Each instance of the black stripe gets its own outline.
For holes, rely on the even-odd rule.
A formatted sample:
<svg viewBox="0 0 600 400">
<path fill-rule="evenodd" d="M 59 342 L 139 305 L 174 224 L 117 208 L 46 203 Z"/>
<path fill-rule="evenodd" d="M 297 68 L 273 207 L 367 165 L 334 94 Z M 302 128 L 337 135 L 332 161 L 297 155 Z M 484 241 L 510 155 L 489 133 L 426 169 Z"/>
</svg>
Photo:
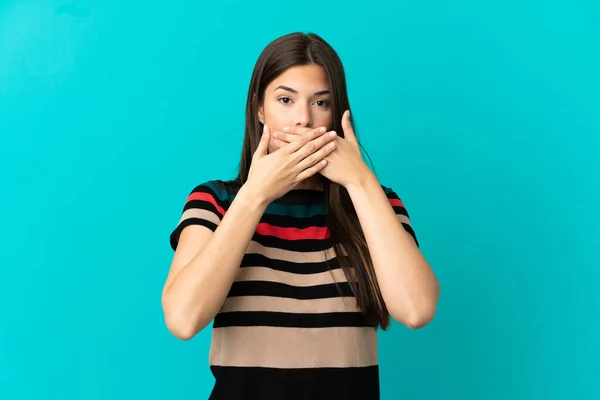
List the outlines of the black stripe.
<svg viewBox="0 0 600 400">
<path fill-rule="evenodd" d="M 213 204 L 207 201 L 201 200 L 192 200 L 187 202 L 184 206 L 183 210 L 184 212 L 190 209 L 198 209 L 210 211 L 220 218 L 222 218 L 222 215 Z"/>
<path fill-rule="evenodd" d="M 324 191 L 315 190 L 307 189 L 296 189 L 289 192 L 274 201 L 273 203 L 285 205 L 298 205 L 315 204 L 319 204 L 323 203 L 326 199 Z"/>
<path fill-rule="evenodd" d="M 405 208 L 401 206 L 392 206 L 392 207 L 394 211 L 397 215 L 403 215 L 408 217 L 409 216 L 407 211 L 406 208 Z"/>
<path fill-rule="evenodd" d="M 320 273 L 341 268 L 337 257 L 334 258 L 328 261 L 318 262 L 298 262 L 300 263 L 269 258 L 261 254 L 252 253 L 244 256 L 241 263 L 241 267 L 251 267 L 260 266 L 279 271 L 301 274 L 313 274 Z"/>
<path fill-rule="evenodd" d="M 216 381 L 209 400 L 242 399 L 250 398 L 264 400 L 330 400 L 334 399 L 347 400 L 376 400 L 380 399 L 379 376 L 379 366 L 339 368 L 298 368 L 294 369 L 274 368 L 217 366 L 213 364 L 211 371 Z"/>
<path fill-rule="evenodd" d="M 179 224 L 179 230 L 181 231 L 186 227 L 192 225 L 199 225 L 204 226 L 208 228 L 214 232 L 218 225 L 212 222 L 201 218 L 188 218 L 184 220 Z"/>
<path fill-rule="evenodd" d="M 195 218 L 189 218 L 182 221 L 173 231 L 170 235 L 170 244 L 172 249 L 176 250 L 182 230 L 186 227 L 192 225 L 199 225 L 204 226 L 214 232 L 217 227 L 217 225 L 209 221 L 203 219 Z"/>
<path fill-rule="evenodd" d="M 332 247 L 332 241 L 329 239 L 312 239 L 290 240 L 280 238 L 272 236 L 261 235 L 257 233 L 254 233 L 252 239 L 253 240 L 262 245 L 268 247 L 272 247 L 284 250 L 300 252 L 308 252 L 323 251 Z"/>
<path fill-rule="evenodd" d="M 353 295 L 349 282 L 344 282 L 302 287 L 289 285 L 277 282 L 261 281 L 240 281 L 233 283 L 227 297 L 252 296 L 265 296 L 297 299 L 302 300 L 329 298 L 340 297 L 351 297 Z"/>
<path fill-rule="evenodd" d="M 348 327 L 374 327 L 374 324 L 369 324 L 363 313 L 357 312 L 308 313 L 292 313 L 278 312 L 256 311 L 237 311 L 235 312 L 226 312 L 217 314 L 213 323 L 213 328 L 220 328 L 236 326 L 261 326 L 282 327 L 307 328 Z"/>
<path fill-rule="evenodd" d="M 412 227 L 412 226 L 403 222 L 402 225 L 407 232 L 412 236 L 416 243 L 417 247 L 419 247 L 419 243 L 416 236 L 415 232 Z"/>
<path fill-rule="evenodd" d="M 219 205 L 221 205 L 222 201 L 221 200 L 222 195 L 221 197 L 217 192 L 215 192 L 211 186 L 203 184 L 199 184 L 201 185 L 198 185 L 191 191 L 189 195 L 190 195 L 194 193 L 204 193 L 209 195 L 212 196 Z M 214 181 L 215 184 L 220 187 L 221 190 L 225 190 L 223 186 L 219 184 L 219 181 Z"/>
<path fill-rule="evenodd" d="M 264 213 L 260 221 L 278 227 L 291 227 L 301 229 L 313 227 L 327 227 L 327 215 L 316 215 L 308 217 L 294 217 L 287 215 L 281 215 Z"/>
<path fill-rule="evenodd" d="M 226 190 L 230 197 L 234 197 L 238 193 L 242 186 L 241 182 L 238 180 L 231 180 L 227 181 L 219 181 L 221 186 Z"/>
</svg>

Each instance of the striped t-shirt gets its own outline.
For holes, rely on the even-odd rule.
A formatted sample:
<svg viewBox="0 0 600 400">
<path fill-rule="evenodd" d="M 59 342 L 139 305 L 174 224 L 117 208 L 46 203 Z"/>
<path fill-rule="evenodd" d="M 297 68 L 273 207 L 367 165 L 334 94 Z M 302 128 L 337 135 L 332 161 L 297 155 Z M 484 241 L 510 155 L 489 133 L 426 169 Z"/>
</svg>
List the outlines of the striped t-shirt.
<svg viewBox="0 0 600 400">
<path fill-rule="evenodd" d="M 210 368 L 216 380 L 210 399 L 259 399 L 264 400 L 325 399 L 379 399 L 379 382 L 377 329 L 368 323 L 359 309 L 355 298 L 334 253 L 328 234 L 325 195 L 323 191 L 297 188 L 269 204 L 255 231 L 226 300 L 213 322 L 209 359 Z M 234 181 L 209 181 L 194 188 L 185 202 L 180 221 L 170 237 L 171 248 L 175 249 L 182 229 L 193 224 L 202 225 L 214 231 L 238 192 L 240 184 Z M 390 189 L 382 186 L 398 217 L 407 231 L 416 239 L 408 214 L 397 194 Z"/>
</svg>

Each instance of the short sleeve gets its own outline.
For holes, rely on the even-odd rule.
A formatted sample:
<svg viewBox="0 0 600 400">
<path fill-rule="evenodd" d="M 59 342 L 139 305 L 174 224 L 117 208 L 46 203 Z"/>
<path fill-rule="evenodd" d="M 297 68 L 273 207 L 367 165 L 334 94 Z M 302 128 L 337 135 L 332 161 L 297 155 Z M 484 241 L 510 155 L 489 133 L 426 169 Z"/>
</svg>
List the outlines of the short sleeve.
<svg viewBox="0 0 600 400">
<path fill-rule="evenodd" d="M 403 202 L 395 191 L 388 187 L 382 186 L 387 197 L 398 219 L 401 223 L 404 228 L 413 238 L 417 246 L 419 245 L 415 231 L 411 223 L 410 217 L 408 211 Z"/>
<path fill-rule="evenodd" d="M 176 250 L 179 240 L 180 235 L 184 228 L 191 225 L 199 225 L 207 227 L 214 232 L 225 214 L 227 196 L 227 192 L 221 183 L 217 181 L 209 181 L 196 186 L 189 194 L 184 204 L 182 212 L 178 223 L 176 227 L 170 235 L 170 244 L 172 249 Z"/>
</svg>

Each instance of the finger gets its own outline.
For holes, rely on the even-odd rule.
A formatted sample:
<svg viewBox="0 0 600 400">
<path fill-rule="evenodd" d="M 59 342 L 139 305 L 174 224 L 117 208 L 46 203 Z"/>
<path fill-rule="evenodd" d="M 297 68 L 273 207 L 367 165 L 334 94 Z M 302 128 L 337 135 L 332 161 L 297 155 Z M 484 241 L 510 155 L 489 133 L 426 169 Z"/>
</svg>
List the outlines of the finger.
<svg viewBox="0 0 600 400">
<path fill-rule="evenodd" d="M 266 156 L 268 153 L 268 146 L 270 139 L 270 131 L 267 125 L 268 124 L 265 124 L 263 129 L 263 133 L 261 137 L 261 139 L 257 148 L 255 152 L 255 155 L 259 157 Z"/>
<path fill-rule="evenodd" d="M 350 111 L 346 110 L 343 115 L 342 118 L 342 126 L 344 133 L 344 138 L 350 141 L 355 143 L 356 139 L 355 135 L 350 119 Z"/>
<path fill-rule="evenodd" d="M 284 142 L 290 143 L 297 140 L 301 140 L 299 135 L 285 133 L 283 132 L 275 131 L 277 132 L 273 132 L 273 138 L 277 139 Z"/>
<path fill-rule="evenodd" d="M 338 137 L 337 132 L 333 131 L 329 131 L 324 135 L 314 140 L 317 147 L 317 148 L 321 148 L 329 142 L 334 141 Z"/>
<path fill-rule="evenodd" d="M 294 126 L 292 127 L 284 127 L 283 130 L 285 133 L 289 133 L 295 135 L 301 135 L 309 132 L 313 129 L 311 128 L 299 126 Z"/>
<path fill-rule="evenodd" d="M 299 183 L 300 182 L 306 179 L 311 177 L 319 172 L 324 168 L 327 166 L 328 160 L 324 159 L 319 162 L 311 167 L 308 168 L 303 171 L 297 175 L 297 179 Z"/>
<path fill-rule="evenodd" d="M 332 142 L 324 146 L 317 151 L 303 159 L 297 166 L 298 170 L 301 171 L 311 167 L 327 157 L 330 153 L 334 151 L 336 147 L 336 142 L 332 140 Z"/>
<path fill-rule="evenodd" d="M 301 160 L 309 156 L 313 153 L 320 149 L 324 146 L 329 142 L 333 141 L 337 137 L 337 133 L 335 131 L 331 131 L 326 134 L 322 136 L 312 140 L 296 152 L 297 156 Z"/>
<path fill-rule="evenodd" d="M 273 145 L 277 148 L 282 148 L 288 144 L 290 143 L 288 142 L 283 141 L 276 139 L 273 140 Z"/>
<path fill-rule="evenodd" d="M 299 140 L 293 142 L 289 144 L 291 145 L 287 147 L 291 154 L 292 153 L 296 152 L 300 149 L 304 148 L 306 144 L 310 148 L 314 147 L 314 143 L 309 143 L 313 140 L 318 137 L 323 135 L 327 129 L 324 127 L 320 127 L 300 136 Z M 312 151 L 309 152 L 312 153 Z"/>
</svg>

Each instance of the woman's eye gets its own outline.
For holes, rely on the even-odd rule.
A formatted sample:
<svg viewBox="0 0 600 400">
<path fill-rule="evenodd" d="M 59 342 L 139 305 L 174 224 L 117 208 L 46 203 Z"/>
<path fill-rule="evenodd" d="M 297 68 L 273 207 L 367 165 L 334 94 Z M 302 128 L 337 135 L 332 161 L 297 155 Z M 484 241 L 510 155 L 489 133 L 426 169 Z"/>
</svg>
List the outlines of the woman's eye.
<svg viewBox="0 0 600 400">
<path fill-rule="evenodd" d="M 329 107 L 329 101 L 325 100 L 319 100 L 314 103 L 319 107 L 325 108 Z M 283 98 L 279 98 L 278 101 L 284 104 L 290 104 L 292 100 L 288 97 L 281 97 Z"/>
</svg>

